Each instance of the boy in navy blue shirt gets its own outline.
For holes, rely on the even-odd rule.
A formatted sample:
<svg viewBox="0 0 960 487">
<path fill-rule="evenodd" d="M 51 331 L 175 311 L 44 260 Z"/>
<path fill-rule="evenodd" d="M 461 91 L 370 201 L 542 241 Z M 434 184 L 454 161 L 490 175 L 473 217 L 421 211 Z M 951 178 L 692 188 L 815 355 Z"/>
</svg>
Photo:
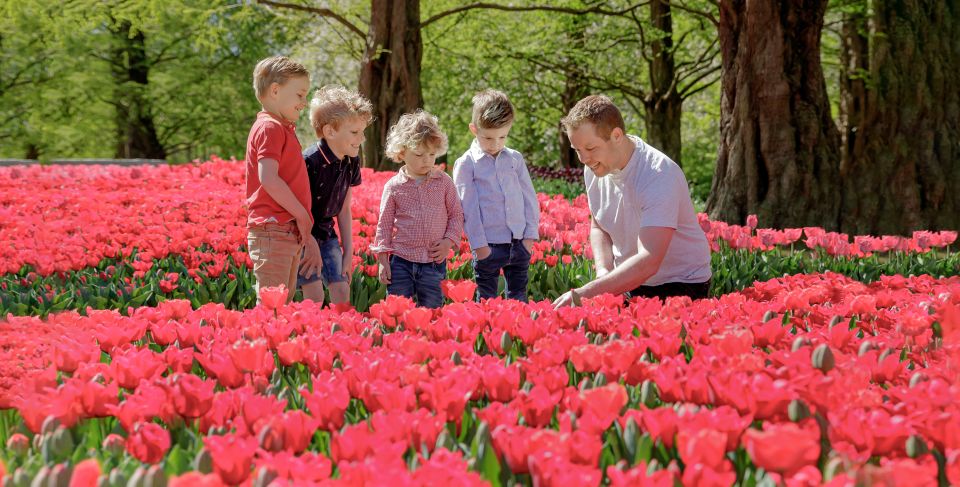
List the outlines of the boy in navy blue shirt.
<svg viewBox="0 0 960 487">
<path fill-rule="evenodd" d="M 317 91 L 311 101 L 309 114 L 311 123 L 319 140 L 305 149 L 303 153 L 310 182 L 314 223 L 311 233 L 318 243 L 322 259 L 322 269 L 319 275 L 298 278 L 298 284 L 302 289 L 304 298 L 321 303 L 324 299 L 324 284 L 328 289 L 331 304 L 349 303 L 349 285 L 353 270 L 351 188 L 361 183 L 359 151 L 365 139 L 363 131 L 372 122 L 372 104 L 362 95 L 339 86 L 325 86 Z M 334 217 L 337 217 L 338 236 L 334 229 Z"/>
</svg>

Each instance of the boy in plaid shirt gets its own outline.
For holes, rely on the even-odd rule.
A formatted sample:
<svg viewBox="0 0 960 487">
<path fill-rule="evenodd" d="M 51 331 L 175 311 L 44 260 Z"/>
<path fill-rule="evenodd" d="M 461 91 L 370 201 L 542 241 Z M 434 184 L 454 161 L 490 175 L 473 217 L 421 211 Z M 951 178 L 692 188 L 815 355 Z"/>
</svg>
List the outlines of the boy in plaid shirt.
<svg viewBox="0 0 960 487">
<path fill-rule="evenodd" d="M 446 152 L 447 138 L 440 128 L 436 117 L 419 109 L 417 112 L 403 115 L 388 133 L 385 153 L 390 158 L 405 165 L 386 184 L 383 192 L 376 234 L 371 250 L 378 255 L 380 281 L 387 285 L 387 293 L 413 298 L 421 307 L 438 308 L 443 304 L 443 298 L 440 283 L 446 276 L 446 260 L 452 247 L 459 244 L 463 230 L 463 213 L 454 183 L 447 174 L 435 167 L 436 157 Z"/>
</svg>

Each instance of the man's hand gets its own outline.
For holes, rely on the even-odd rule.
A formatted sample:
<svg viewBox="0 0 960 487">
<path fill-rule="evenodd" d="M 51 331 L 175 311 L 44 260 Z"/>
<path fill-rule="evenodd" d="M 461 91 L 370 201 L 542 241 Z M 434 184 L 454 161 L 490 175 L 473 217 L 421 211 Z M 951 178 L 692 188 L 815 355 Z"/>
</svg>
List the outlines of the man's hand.
<svg viewBox="0 0 960 487">
<path fill-rule="evenodd" d="M 532 239 L 523 239 L 522 242 L 523 246 L 524 246 L 528 253 L 532 254 L 532 247 L 536 240 Z"/>
<path fill-rule="evenodd" d="M 432 260 L 437 263 L 442 262 L 446 259 L 454 243 L 449 239 L 443 238 L 432 244 L 429 250 L 429 255 Z"/>
<path fill-rule="evenodd" d="M 581 306 L 581 297 L 575 288 L 571 290 L 565 293 L 556 299 L 553 303 L 554 310 L 560 308 L 564 306 Z"/>
<path fill-rule="evenodd" d="M 304 255 L 300 267 L 300 275 L 308 278 L 316 275 L 320 275 L 322 268 L 322 260 L 318 243 L 308 232 L 305 237 L 301 232 L 301 241 L 304 245 Z"/>
<path fill-rule="evenodd" d="M 477 260 L 483 260 L 489 257 L 492 252 L 490 246 L 485 246 L 483 247 L 477 248 L 474 252 L 476 256 Z"/>
<path fill-rule="evenodd" d="M 391 271 L 389 263 L 385 264 L 380 262 L 379 266 L 379 270 L 378 274 L 379 280 L 382 284 L 387 285 L 391 283 L 391 277 L 392 279 Z"/>
</svg>

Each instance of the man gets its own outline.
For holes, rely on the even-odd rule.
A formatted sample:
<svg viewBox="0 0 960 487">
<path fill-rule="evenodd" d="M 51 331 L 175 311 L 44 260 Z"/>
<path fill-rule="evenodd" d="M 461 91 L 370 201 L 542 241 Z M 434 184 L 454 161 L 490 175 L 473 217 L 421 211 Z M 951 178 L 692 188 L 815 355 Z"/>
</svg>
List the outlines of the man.
<svg viewBox="0 0 960 487">
<path fill-rule="evenodd" d="M 567 292 L 554 301 L 554 307 L 578 304 L 581 297 L 593 297 L 605 293 L 661 298 L 683 295 L 696 299 L 707 297 L 711 276 L 709 247 L 705 236 L 698 223 L 683 172 L 672 160 L 637 137 L 627 135 L 621 113 L 607 96 L 591 95 L 579 101 L 561 122 L 581 162 L 585 165 L 584 178 L 592 220 L 590 237 L 597 277 L 583 286 Z"/>
</svg>

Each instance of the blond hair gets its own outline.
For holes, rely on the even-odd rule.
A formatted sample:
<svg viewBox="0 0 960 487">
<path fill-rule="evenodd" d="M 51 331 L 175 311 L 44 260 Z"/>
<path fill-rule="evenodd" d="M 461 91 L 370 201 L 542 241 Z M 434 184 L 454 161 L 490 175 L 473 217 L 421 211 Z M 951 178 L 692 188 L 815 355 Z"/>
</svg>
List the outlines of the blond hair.
<svg viewBox="0 0 960 487">
<path fill-rule="evenodd" d="M 262 100 L 270 86 L 274 83 L 281 85 L 285 84 L 289 79 L 296 77 L 304 77 L 309 78 L 309 71 L 301 64 L 291 60 L 284 56 L 273 56 L 264 59 L 258 62 L 253 72 L 253 86 L 257 100 Z"/>
<path fill-rule="evenodd" d="M 560 122 L 564 129 L 568 133 L 586 123 L 592 123 L 595 127 L 597 135 L 603 139 L 608 140 L 613 129 L 618 128 L 625 132 L 625 124 L 621 113 L 609 97 L 602 95 L 590 95 L 580 100 Z"/>
<path fill-rule="evenodd" d="M 407 149 L 414 150 L 422 145 L 429 148 L 437 150 L 439 156 L 447 151 L 447 138 L 441 129 L 437 117 L 419 108 L 416 112 L 404 114 L 389 130 L 386 141 L 385 155 L 395 162 L 399 162 L 399 156 Z"/>
<path fill-rule="evenodd" d="M 486 89 L 476 94 L 473 98 L 472 123 L 477 127 L 483 129 L 495 129 L 503 127 L 513 122 L 514 118 L 514 109 L 506 94 L 500 91 L 490 89 Z"/>
<path fill-rule="evenodd" d="M 363 119 L 367 125 L 373 120 L 372 105 L 369 100 L 356 91 L 352 91 L 338 85 L 327 85 L 317 90 L 310 103 L 309 119 L 317 136 L 322 138 L 322 129 L 324 125 L 329 125 L 338 130 L 341 122 L 349 117 L 357 117 Z"/>
</svg>

